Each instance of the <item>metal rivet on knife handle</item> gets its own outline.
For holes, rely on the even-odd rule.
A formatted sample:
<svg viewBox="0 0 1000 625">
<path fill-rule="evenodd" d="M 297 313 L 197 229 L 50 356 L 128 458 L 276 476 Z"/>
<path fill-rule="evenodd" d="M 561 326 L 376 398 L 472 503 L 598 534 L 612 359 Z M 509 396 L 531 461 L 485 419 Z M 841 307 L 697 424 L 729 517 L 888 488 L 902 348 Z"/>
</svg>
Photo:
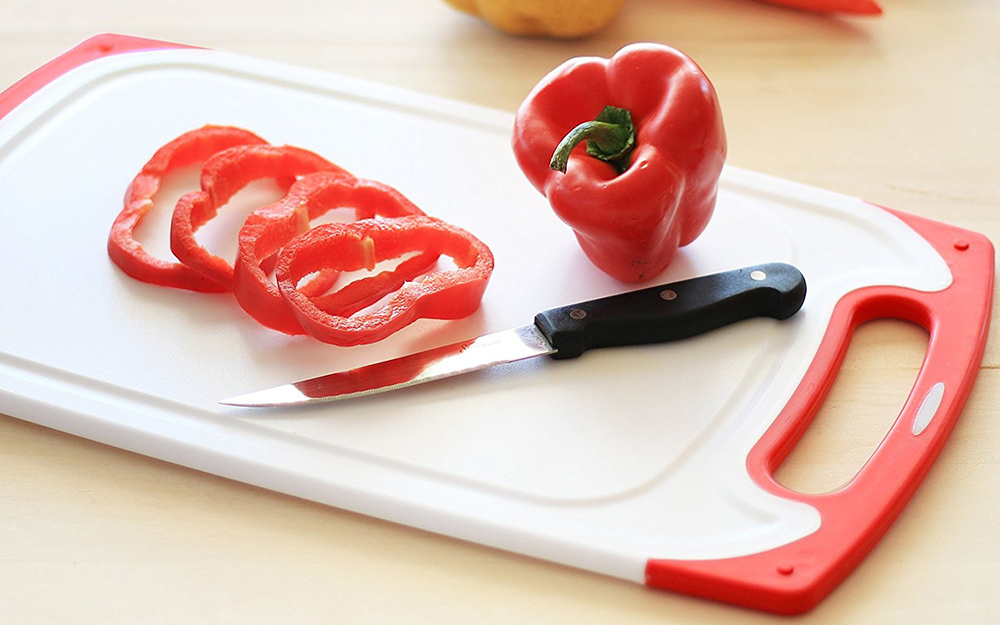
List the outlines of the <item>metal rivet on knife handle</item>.
<svg viewBox="0 0 1000 625">
<path fill-rule="evenodd" d="M 661 299 L 669 301 L 676 299 L 677 293 L 669 288 L 664 290 L 659 293 Z"/>
<path fill-rule="evenodd" d="M 758 270 L 756 270 L 750 273 L 750 278 L 756 281 L 761 281 L 765 280 L 767 276 L 765 272 Z"/>
<path fill-rule="evenodd" d="M 572 310 L 569 314 L 571 318 L 578 320 L 584 319 L 587 315 L 586 311 L 581 309 L 577 308 Z"/>
</svg>

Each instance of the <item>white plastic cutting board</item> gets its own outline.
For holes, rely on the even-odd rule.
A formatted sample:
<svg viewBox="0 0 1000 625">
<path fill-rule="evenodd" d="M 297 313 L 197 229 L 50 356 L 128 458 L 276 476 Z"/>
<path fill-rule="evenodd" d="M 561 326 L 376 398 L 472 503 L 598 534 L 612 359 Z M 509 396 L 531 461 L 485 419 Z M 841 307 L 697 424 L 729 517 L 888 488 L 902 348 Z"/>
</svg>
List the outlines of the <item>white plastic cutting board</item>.
<svg viewBox="0 0 1000 625">
<path fill-rule="evenodd" d="M 770 496 L 748 479 L 745 456 L 785 404 L 814 356 L 834 306 L 845 293 L 864 286 L 894 285 L 932 292 L 947 287 L 952 278 L 941 256 L 895 216 L 853 199 L 728 167 L 724 174 L 716 214 L 706 232 L 658 279 L 663 282 L 775 260 L 795 264 L 806 276 L 809 291 L 803 310 L 790 321 L 753 320 L 679 343 L 595 351 L 571 362 L 541 359 L 379 396 L 296 409 L 248 410 L 221 407 L 218 399 L 528 323 L 539 310 L 630 289 L 594 269 L 514 163 L 509 143 L 511 115 L 312 71 L 207 50 L 159 50 L 111 56 L 77 67 L 40 90 L 0 121 L 0 262 L 4 268 L 5 294 L 0 301 L 0 411 L 64 431 L 249 483 L 454 536 L 642 582 L 648 558 L 705 559 L 753 554 L 815 532 L 820 516 L 811 506 Z M 265 330 L 245 315 L 230 296 L 183 292 L 134 282 L 106 257 L 106 238 L 130 179 L 159 146 L 183 132 L 209 123 L 245 127 L 272 142 L 310 148 L 354 173 L 395 186 L 427 212 L 468 229 L 492 247 L 497 265 L 480 312 L 460 322 L 419 322 L 380 344 L 347 349 Z M 152 252 L 167 256 L 165 229 L 172 201 L 195 180 L 190 175 L 159 195 L 156 214 L 139 234 Z M 227 209 L 232 215 L 205 235 L 219 251 L 227 250 L 243 212 Z"/>
</svg>

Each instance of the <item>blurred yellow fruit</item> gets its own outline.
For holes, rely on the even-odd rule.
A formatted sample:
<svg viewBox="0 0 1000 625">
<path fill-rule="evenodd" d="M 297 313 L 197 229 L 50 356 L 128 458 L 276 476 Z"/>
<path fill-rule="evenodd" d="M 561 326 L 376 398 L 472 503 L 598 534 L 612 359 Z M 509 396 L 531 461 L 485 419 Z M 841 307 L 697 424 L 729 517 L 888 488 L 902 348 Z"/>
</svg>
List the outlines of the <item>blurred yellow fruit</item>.
<svg viewBox="0 0 1000 625">
<path fill-rule="evenodd" d="M 595 33 L 608 24 L 617 15 L 626 0 L 444 0 L 449 4 L 462 11 L 481 18 L 503 32 L 516 35 L 543 36 L 562 38 L 578 38 Z"/>
</svg>

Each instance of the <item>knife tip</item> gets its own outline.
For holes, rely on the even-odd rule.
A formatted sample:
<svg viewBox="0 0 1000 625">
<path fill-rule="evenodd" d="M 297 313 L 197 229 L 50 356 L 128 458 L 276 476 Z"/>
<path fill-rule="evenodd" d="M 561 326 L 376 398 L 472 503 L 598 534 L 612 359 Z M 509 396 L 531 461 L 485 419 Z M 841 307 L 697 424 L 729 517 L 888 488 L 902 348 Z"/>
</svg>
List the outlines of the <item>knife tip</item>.
<svg viewBox="0 0 1000 625">
<path fill-rule="evenodd" d="M 274 388 L 258 391 L 218 400 L 219 404 L 223 405 L 248 408 L 270 408 L 308 403 L 310 399 L 306 397 L 293 385 L 283 385 Z"/>
<path fill-rule="evenodd" d="M 222 405 L 240 407 L 260 407 L 260 404 L 249 403 L 242 399 L 242 395 L 234 397 L 218 400 L 218 404 Z"/>
<path fill-rule="evenodd" d="M 247 407 L 251 408 L 272 407 L 278 405 L 272 402 L 262 401 L 259 392 L 255 392 L 231 397 L 219 400 L 217 403 L 222 405 L 238 407 Z"/>
</svg>

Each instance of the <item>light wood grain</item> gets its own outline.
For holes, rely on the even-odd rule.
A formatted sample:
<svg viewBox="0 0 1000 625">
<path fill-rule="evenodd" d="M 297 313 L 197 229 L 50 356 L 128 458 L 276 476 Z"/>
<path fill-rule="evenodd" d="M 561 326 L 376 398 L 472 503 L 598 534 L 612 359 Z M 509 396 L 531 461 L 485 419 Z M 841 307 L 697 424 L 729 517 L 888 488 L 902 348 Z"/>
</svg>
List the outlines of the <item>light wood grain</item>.
<svg viewBox="0 0 1000 625">
<path fill-rule="evenodd" d="M 540 77 L 568 57 L 586 54 L 609 55 L 626 43 L 657 40 L 683 49 L 699 62 L 712 78 L 723 102 L 733 164 L 846 193 L 1000 238 L 1000 42 L 1000 5 L 994 0 L 882 0 L 887 13 L 880 19 L 834 19 L 781 9 L 749 0 L 631 0 L 611 27 L 596 37 L 572 43 L 508 37 L 434 0 L 267 2 L 256 0 L 84 3 L 67 0 L 5 0 L 0 5 L 0 89 L 94 33 L 115 32 L 181 42 L 307 66 L 512 111 Z M 492 550 L 295 499 L 124 452 L 0 415 L 0 623 L 611 623 L 766 623 L 776 619 Z M 968 406 L 934 470 L 879 546 L 832 596 L 800 621 L 807 623 L 1000 623 L 1000 543 L 995 528 L 1000 517 L 1000 354 L 993 335 Z M 847 478 L 886 426 L 884 411 L 900 404 L 927 340 L 923 333 L 892 323 L 864 329 L 851 349 L 846 371 L 819 421 L 782 471 L 782 479 L 809 491 Z"/>
</svg>

